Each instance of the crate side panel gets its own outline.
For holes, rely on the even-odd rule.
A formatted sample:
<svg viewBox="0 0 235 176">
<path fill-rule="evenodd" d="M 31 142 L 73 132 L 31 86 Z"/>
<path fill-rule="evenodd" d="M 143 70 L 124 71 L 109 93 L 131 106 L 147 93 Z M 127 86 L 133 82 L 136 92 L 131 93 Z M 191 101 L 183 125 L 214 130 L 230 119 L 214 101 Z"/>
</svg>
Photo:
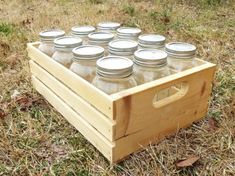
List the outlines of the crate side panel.
<svg viewBox="0 0 235 176">
<path fill-rule="evenodd" d="M 201 70 L 195 71 L 192 73 L 178 78 L 178 79 L 167 81 L 162 84 L 147 89 L 143 91 L 140 91 L 134 94 L 128 95 L 114 102 L 114 112 L 117 123 L 115 137 L 117 139 L 143 129 L 148 128 L 150 125 L 158 123 L 159 120 L 164 120 L 167 114 L 168 117 L 180 116 L 183 114 L 185 114 L 188 109 L 192 109 L 196 111 L 198 107 L 197 105 L 201 103 L 205 98 L 208 100 L 211 93 L 211 88 L 215 67 L 211 65 L 208 68 L 203 66 Z M 186 83 L 188 87 L 187 93 L 181 97 L 173 97 L 176 99 L 171 102 L 161 107 L 155 107 L 153 104 L 153 100 L 156 92 L 160 90 L 174 85 L 180 83 Z"/>
<path fill-rule="evenodd" d="M 82 78 L 71 71 L 69 69 L 58 63 L 35 47 L 36 44 L 32 44 L 30 42 L 27 46 L 28 54 L 28 56 L 51 74 L 56 78 L 62 82 L 80 96 L 88 102 L 98 109 L 108 117 L 112 119 L 113 119 L 113 102 L 109 95 L 106 94 L 93 86 L 88 82 Z"/>
<path fill-rule="evenodd" d="M 32 74 L 35 76 L 43 83 L 48 87 L 57 95 L 70 106 L 78 113 L 90 124 L 95 128 L 110 141 L 113 141 L 113 137 L 114 121 L 105 116 L 84 100 L 81 98 L 70 89 L 63 84 L 46 71 L 33 61 L 31 59 L 30 63 L 29 61 Z"/>
<path fill-rule="evenodd" d="M 108 141 L 107 139 L 91 126 L 78 114 L 73 110 L 63 101 L 41 82 L 36 78 L 37 77 L 32 76 L 32 81 L 33 85 L 38 92 L 45 97 L 47 101 L 71 123 L 75 128 L 103 154 L 108 160 L 112 161 L 112 152 L 114 145 L 114 143 Z"/>
<path fill-rule="evenodd" d="M 115 142 L 116 144 L 113 153 L 113 162 L 116 163 L 122 160 L 129 155 L 151 144 L 157 143 L 157 142 L 170 134 L 172 134 L 176 132 L 181 128 L 183 128 L 189 126 L 194 122 L 192 121 L 197 121 L 199 120 L 206 115 L 207 111 L 207 107 L 208 103 L 207 99 L 204 99 L 201 103 L 199 109 L 198 107 L 197 112 L 196 112 L 192 110 L 186 114 L 180 116 L 174 117 L 168 117 L 167 116 L 165 120 L 162 120 L 157 123 L 153 124 L 147 128 L 143 129 L 132 134 L 126 136 L 119 139 Z"/>
</svg>

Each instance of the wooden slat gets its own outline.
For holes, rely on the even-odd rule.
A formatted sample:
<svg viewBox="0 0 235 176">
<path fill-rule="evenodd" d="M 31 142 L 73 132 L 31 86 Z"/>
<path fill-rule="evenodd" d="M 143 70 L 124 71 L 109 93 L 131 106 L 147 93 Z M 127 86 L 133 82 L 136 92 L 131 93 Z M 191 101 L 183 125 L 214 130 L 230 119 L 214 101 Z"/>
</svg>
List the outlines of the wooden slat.
<svg viewBox="0 0 235 176">
<path fill-rule="evenodd" d="M 186 76 L 198 73 L 199 72 L 208 69 L 213 68 L 214 72 L 215 71 L 216 65 L 202 60 L 201 59 L 197 59 L 197 61 L 202 63 L 202 65 L 177 73 L 161 78 L 154 81 L 149 82 L 141 85 L 118 92 L 111 95 L 111 98 L 115 101 L 117 101 L 130 95 L 131 95 L 144 91 L 148 90 L 148 89 L 162 85 L 166 83 L 169 83 L 180 79 Z"/>
<path fill-rule="evenodd" d="M 200 104 L 202 99 L 209 98 L 211 91 L 211 85 L 213 77 L 215 71 L 215 67 L 213 64 L 209 64 L 205 64 L 194 68 L 181 73 L 169 76 L 165 78 L 161 79 L 145 84 L 138 86 L 135 88 L 127 90 L 126 91 L 111 95 L 116 100 L 114 103 L 114 115 L 117 123 L 115 137 L 117 140 L 121 137 L 126 136 L 137 131 L 147 128 L 152 124 L 157 124 L 158 120 L 155 116 L 165 116 L 167 113 L 167 116 L 172 117 L 179 115 L 184 109 L 188 109 L 192 108 L 196 104 Z M 175 100 L 170 100 L 168 105 L 165 101 L 164 106 L 158 108 L 154 105 L 153 101 L 154 97 L 158 91 L 181 83 L 187 84 L 189 86 L 187 91 L 185 95 L 178 94 L 182 97 L 178 97 L 174 96 Z M 167 128 L 167 122 L 166 125 Z"/>
<path fill-rule="evenodd" d="M 197 104 L 193 109 L 186 111 L 188 112 L 183 113 L 179 116 L 173 117 L 175 116 L 169 116 L 166 114 L 163 118 L 159 116 L 156 115 L 155 118 L 158 119 L 158 122 L 142 130 L 138 131 L 133 134 L 131 134 L 121 138 L 115 142 L 117 144 L 116 145 L 113 151 L 113 163 L 116 163 L 122 160 L 130 154 L 137 150 L 142 149 L 151 143 L 152 144 L 156 143 L 163 138 L 170 134 L 174 133 L 180 129 L 191 125 L 194 121 L 197 121 L 206 115 L 207 111 L 208 102 L 206 98 L 205 100 L 203 100 L 199 106 Z M 197 112 L 193 110 L 197 109 Z"/>
<path fill-rule="evenodd" d="M 85 101 L 70 89 L 67 87 L 62 83 L 55 78 L 45 70 L 33 61 L 29 61 L 32 74 L 37 77 L 40 81 L 48 87 L 57 95 L 70 106 L 78 113 L 89 123 L 95 128 L 110 141 L 113 141 L 113 134 L 115 123 L 115 122 L 108 118 L 97 110 L 95 108 Z"/>
<path fill-rule="evenodd" d="M 83 98 L 88 102 L 98 109 L 107 116 L 112 119 L 113 119 L 113 102 L 109 95 L 106 94 L 95 87 L 88 82 L 62 65 L 58 63 L 42 52 L 35 47 L 38 46 L 38 43 L 30 43 L 27 45 L 28 55 L 28 56 L 51 74 L 70 88 L 76 93 Z"/>
<path fill-rule="evenodd" d="M 71 123 L 80 133 L 98 149 L 108 160 L 112 161 L 112 151 L 114 147 L 114 143 L 110 142 L 102 135 L 95 129 L 90 125 L 79 115 L 73 110 L 63 101 L 55 94 L 40 81 L 36 78 L 37 77 L 32 76 L 32 81 L 33 85 L 38 92 L 45 97 L 47 101 Z"/>
</svg>

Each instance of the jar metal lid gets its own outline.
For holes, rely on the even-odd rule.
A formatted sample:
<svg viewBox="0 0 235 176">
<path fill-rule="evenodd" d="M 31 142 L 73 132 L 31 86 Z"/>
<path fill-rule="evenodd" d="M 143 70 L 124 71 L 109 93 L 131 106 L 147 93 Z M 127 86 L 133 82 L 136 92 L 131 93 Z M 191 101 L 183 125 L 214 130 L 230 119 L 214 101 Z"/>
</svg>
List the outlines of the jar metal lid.
<svg viewBox="0 0 235 176">
<path fill-rule="evenodd" d="M 112 22 L 106 21 L 108 22 L 104 22 L 98 23 L 97 27 L 99 28 L 97 29 L 110 30 L 114 30 L 118 29 L 121 25 L 121 24 L 116 22 Z"/>
<path fill-rule="evenodd" d="M 193 45 L 188 43 L 178 42 L 174 42 L 166 44 L 165 49 L 168 55 L 172 57 L 189 58 L 190 58 L 194 56 L 196 52 L 196 46 Z"/>
<path fill-rule="evenodd" d="M 84 46 L 80 46 L 76 48 L 74 48 L 72 52 L 73 52 L 74 58 L 79 60 L 80 58 L 80 60 L 85 59 L 96 59 L 100 58 L 104 56 L 104 48 L 100 47 L 101 46 L 87 45 L 82 45 Z"/>
<path fill-rule="evenodd" d="M 92 41 L 107 41 L 107 42 L 112 40 L 114 37 L 115 36 L 111 33 L 107 32 L 92 32 L 94 33 L 90 33 L 88 36 L 89 40 Z"/>
<path fill-rule="evenodd" d="M 65 37 L 61 37 L 54 40 L 55 49 L 56 48 L 61 49 L 65 48 L 69 48 L 71 49 L 79 46 L 82 45 L 82 39 L 76 37 L 68 36 L 63 36 Z"/>
<path fill-rule="evenodd" d="M 161 50 L 155 49 L 140 49 L 134 53 L 134 62 L 139 65 L 149 67 L 158 67 L 165 66 L 167 63 L 167 53 Z"/>
<path fill-rule="evenodd" d="M 166 38 L 164 36 L 155 34 L 142 34 L 144 35 L 140 35 L 138 38 L 139 40 L 139 44 L 142 45 L 162 45 L 160 46 L 164 45 Z"/>
<path fill-rule="evenodd" d="M 63 30 L 57 29 L 48 29 L 50 30 L 46 30 L 39 33 L 39 38 L 40 36 L 41 40 L 48 41 L 52 41 L 57 38 L 62 37 L 66 34 L 65 33 Z"/>
<path fill-rule="evenodd" d="M 124 78 L 129 76 L 132 74 L 133 62 L 129 59 L 124 57 L 116 56 L 107 56 L 109 57 L 104 57 L 96 61 L 97 69 L 97 74 L 98 74 L 104 77 L 115 78 Z"/>
<path fill-rule="evenodd" d="M 133 54 L 136 49 L 137 51 L 138 43 L 136 41 L 124 39 L 117 39 L 115 40 L 114 40 L 110 42 L 109 43 L 109 51 L 124 52 L 133 52 Z"/>
<path fill-rule="evenodd" d="M 91 26 L 87 25 L 89 26 L 75 26 L 71 28 L 72 33 L 75 35 L 77 34 L 78 35 L 89 35 L 87 34 L 91 33 L 95 31 L 95 27 Z"/>
<path fill-rule="evenodd" d="M 140 30 L 142 29 L 130 27 L 121 27 L 117 29 L 117 32 L 118 36 L 133 36 L 138 37 L 142 31 Z"/>
</svg>

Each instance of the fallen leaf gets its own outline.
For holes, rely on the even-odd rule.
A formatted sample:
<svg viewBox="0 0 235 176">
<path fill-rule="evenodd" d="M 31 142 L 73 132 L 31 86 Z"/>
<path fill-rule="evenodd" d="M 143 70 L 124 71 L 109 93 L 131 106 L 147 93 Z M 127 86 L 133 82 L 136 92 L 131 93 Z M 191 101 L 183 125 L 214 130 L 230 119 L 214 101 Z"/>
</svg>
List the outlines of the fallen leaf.
<svg viewBox="0 0 235 176">
<path fill-rule="evenodd" d="M 201 158 L 198 156 L 192 155 L 194 156 L 189 156 L 187 159 L 179 161 L 180 162 L 177 162 L 176 166 L 181 168 L 182 167 L 187 167 L 191 166 L 197 161 Z"/>
<path fill-rule="evenodd" d="M 23 111 L 25 111 L 27 109 L 31 106 L 32 106 L 33 102 L 32 98 L 26 97 L 19 97 L 16 101 L 16 103 L 20 106 L 20 110 Z"/>
<path fill-rule="evenodd" d="M 19 59 L 19 55 L 15 54 L 14 54 L 10 55 L 10 56 L 6 58 L 5 62 L 12 68 L 18 63 Z"/>
<path fill-rule="evenodd" d="M 7 115 L 5 111 L 4 110 L 0 108 L 0 119 L 2 119 Z"/>
<path fill-rule="evenodd" d="M 55 144 L 51 144 L 50 142 L 46 141 L 44 142 L 42 142 L 41 146 L 36 152 L 36 153 L 38 156 L 43 158 L 50 163 L 54 160 L 57 159 L 63 158 L 67 156 L 67 152 L 66 149 L 60 146 Z"/>
<path fill-rule="evenodd" d="M 211 117 L 208 121 L 208 127 L 210 131 L 214 131 L 218 128 L 217 121 L 212 118 Z"/>
<path fill-rule="evenodd" d="M 170 29 L 167 31 L 167 33 L 168 35 L 173 36 L 175 34 L 174 30 Z"/>
<path fill-rule="evenodd" d="M 57 155 L 62 156 L 66 154 L 66 150 L 63 148 L 57 145 L 53 144 L 52 143 L 51 147 L 54 153 L 55 152 Z"/>
<path fill-rule="evenodd" d="M 168 24 L 170 22 L 170 18 L 166 16 L 165 16 L 161 18 L 161 20 L 164 24 Z"/>
<path fill-rule="evenodd" d="M 8 45 L 8 44 L 1 41 L 0 42 L 0 53 L 5 56 L 7 55 L 7 54 L 10 50 L 10 45 Z"/>
</svg>

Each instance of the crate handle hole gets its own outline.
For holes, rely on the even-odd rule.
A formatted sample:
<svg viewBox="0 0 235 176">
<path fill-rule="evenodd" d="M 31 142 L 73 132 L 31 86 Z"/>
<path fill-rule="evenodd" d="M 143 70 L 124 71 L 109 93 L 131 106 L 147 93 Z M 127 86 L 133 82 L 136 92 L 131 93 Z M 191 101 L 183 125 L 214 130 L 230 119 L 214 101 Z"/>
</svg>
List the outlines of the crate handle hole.
<svg viewBox="0 0 235 176">
<path fill-rule="evenodd" d="M 153 99 L 153 105 L 155 108 L 159 108 L 163 106 L 167 105 L 178 100 L 182 98 L 187 94 L 189 87 L 188 83 L 184 82 L 182 82 L 160 90 L 158 90 Z"/>
</svg>

